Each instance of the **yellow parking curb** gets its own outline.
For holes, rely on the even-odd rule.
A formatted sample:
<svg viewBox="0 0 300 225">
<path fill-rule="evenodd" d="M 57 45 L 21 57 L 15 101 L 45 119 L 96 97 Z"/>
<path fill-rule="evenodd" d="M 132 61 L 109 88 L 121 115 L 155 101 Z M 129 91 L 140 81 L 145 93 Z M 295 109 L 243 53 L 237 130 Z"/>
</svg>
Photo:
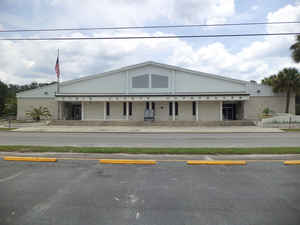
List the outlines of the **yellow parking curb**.
<svg viewBox="0 0 300 225">
<path fill-rule="evenodd" d="M 58 160 L 55 158 L 50 158 L 34 157 L 22 157 L 6 156 L 8 157 L 3 157 L 4 160 L 13 161 L 23 161 L 40 162 L 55 162 Z"/>
<path fill-rule="evenodd" d="M 283 162 L 285 166 L 286 165 L 300 165 L 300 160 L 288 160 Z"/>
<path fill-rule="evenodd" d="M 190 165 L 246 165 L 246 161 L 234 160 L 223 160 L 219 161 L 207 160 L 191 160 L 187 161 L 187 164 Z"/>
<path fill-rule="evenodd" d="M 103 164 L 139 164 L 152 165 L 157 163 L 156 160 L 139 160 L 123 159 L 100 159 L 99 162 Z"/>
</svg>

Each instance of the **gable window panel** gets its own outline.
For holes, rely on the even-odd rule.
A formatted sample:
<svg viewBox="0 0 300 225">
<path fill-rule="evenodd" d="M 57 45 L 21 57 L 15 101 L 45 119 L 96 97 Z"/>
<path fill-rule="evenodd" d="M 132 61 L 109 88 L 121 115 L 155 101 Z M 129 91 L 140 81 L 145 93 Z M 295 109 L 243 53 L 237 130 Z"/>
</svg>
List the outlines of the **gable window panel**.
<svg viewBox="0 0 300 225">
<path fill-rule="evenodd" d="M 144 75 L 137 76 L 132 78 L 132 88 L 149 88 L 149 76 L 148 74 L 144 74 Z"/>
<path fill-rule="evenodd" d="M 154 88 L 168 88 L 168 82 L 169 84 L 168 76 L 165 76 L 153 74 L 151 76 L 151 87 Z"/>
</svg>

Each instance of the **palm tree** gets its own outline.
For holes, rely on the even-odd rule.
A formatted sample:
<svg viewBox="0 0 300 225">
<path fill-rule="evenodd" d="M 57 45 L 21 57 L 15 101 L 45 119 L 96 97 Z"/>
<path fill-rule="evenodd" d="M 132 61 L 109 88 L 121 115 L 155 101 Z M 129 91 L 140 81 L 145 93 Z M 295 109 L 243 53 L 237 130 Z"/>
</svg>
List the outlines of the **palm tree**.
<svg viewBox="0 0 300 225">
<path fill-rule="evenodd" d="M 291 51 L 292 49 L 292 57 L 295 62 L 298 63 L 300 62 L 300 35 L 298 35 L 296 39 L 296 43 L 293 44 L 290 48 Z"/>
<path fill-rule="evenodd" d="M 262 80 L 262 84 L 270 85 L 275 93 L 284 92 L 286 93 L 286 104 L 285 113 L 289 113 L 290 98 L 291 94 L 300 92 L 300 74 L 296 68 L 286 68 L 282 70 L 276 75 L 273 75 L 269 77 Z"/>
<path fill-rule="evenodd" d="M 47 107 L 46 107 L 41 106 L 37 108 L 33 108 L 32 111 L 30 111 L 26 112 L 26 115 L 30 117 L 35 121 L 40 121 L 41 117 L 45 117 L 47 120 L 50 116 L 51 118 L 51 115 Z"/>
</svg>

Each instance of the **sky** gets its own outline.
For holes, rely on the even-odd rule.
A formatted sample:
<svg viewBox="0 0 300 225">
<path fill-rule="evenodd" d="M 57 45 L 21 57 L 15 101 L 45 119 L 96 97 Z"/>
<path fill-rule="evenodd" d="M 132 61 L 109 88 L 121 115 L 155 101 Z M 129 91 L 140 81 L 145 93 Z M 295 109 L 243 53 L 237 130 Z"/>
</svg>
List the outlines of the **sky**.
<svg viewBox="0 0 300 225">
<path fill-rule="evenodd" d="M 300 64 L 295 64 L 290 57 L 291 53 L 289 48 L 295 41 L 295 36 L 262 36 L 258 37 L 229 37 L 225 38 L 161 39 L 109 40 L 55 41 L 0 41 L 0 80 L 11 84 L 25 84 L 33 82 L 49 82 L 57 80 L 54 68 L 56 60 L 58 47 L 60 51 L 60 61 L 61 77 L 63 81 L 100 73 L 114 69 L 147 61 L 154 61 L 243 80 L 255 80 L 259 82 L 265 77 L 277 73 L 285 67 L 297 67 L 300 71 Z M 17 29 L 73 28 L 88 27 L 108 27 L 197 24 L 260 22 L 300 21 L 300 0 L 274 0 L 270 1 L 258 0 L 147 0 L 47 0 L 0 0 L 0 30 Z M 24 37 L 92 37 L 119 36 L 192 35 L 291 32 L 300 32 L 300 24 L 240 26 L 232 27 L 212 27 L 153 29 L 115 30 L 71 31 L 58 32 L 0 33 L 0 38 L 11 37 L 19 38 Z"/>
</svg>

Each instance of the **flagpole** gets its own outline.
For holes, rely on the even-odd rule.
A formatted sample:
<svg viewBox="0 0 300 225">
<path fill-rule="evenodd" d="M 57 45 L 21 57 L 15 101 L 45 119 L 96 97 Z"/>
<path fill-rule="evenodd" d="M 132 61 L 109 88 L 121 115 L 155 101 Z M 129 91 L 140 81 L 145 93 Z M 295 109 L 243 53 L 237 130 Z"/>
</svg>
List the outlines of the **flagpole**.
<svg viewBox="0 0 300 225">
<path fill-rule="evenodd" d="M 60 91 L 60 75 L 57 75 L 57 93 L 61 92 Z M 59 60 L 59 47 L 58 49 L 58 56 L 57 56 Z"/>
<path fill-rule="evenodd" d="M 59 47 L 58 50 L 58 54 L 57 58 L 58 62 L 59 73 L 57 75 L 57 95 L 60 91 L 60 76 L 59 72 L 60 74 L 59 61 Z M 57 104 L 58 102 L 58 106 L 57 108 L 58 110 L 57 115 L 58 113 L 57 118 L 59 120 L 61 119 L 60 110 L 60 106 L 61 104 L 58 100 Z"/>
</svg>

